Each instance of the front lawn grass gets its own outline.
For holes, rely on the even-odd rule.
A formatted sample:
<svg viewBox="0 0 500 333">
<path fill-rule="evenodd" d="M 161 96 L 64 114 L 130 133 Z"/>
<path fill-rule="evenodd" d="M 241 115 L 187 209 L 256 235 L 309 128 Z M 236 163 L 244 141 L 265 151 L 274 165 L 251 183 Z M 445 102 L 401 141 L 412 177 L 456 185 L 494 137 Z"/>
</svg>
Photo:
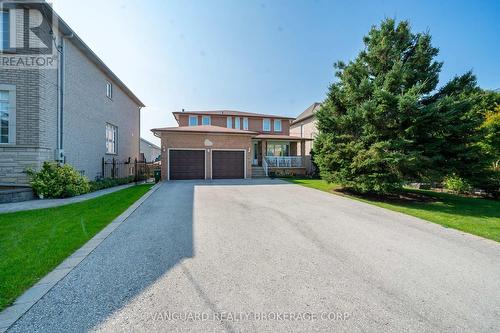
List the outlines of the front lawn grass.
<svg viewBox="0 0 500 333">
<path fill-rule="evenodd" d="M 78 249 L 102 229 L 111 222 L 150 189 L 151 185 L 138 185 L 82 202 L 51 208 L 0 214 L 0 310 L 6 307 L 31 286 L 52 270 L 71 254 Z"/>
<path fill-rule="evenodd" d="M 430 191 L 407 189 L 404 190 L 409 193 L 415 193 L 435 198 L 435 201 L 429 202 L 389 202 L 356 195 L 349 195 L 339 192 L 340 186 L 333 184 L 329 184 L 321 179 L 311 179 L 285 178 L 287 181 L 331 193 L 335 193 L 391 210 L 407 214 L 413 216 L 448 227 L 456 229 L 500 242 L 500 201 L 466 197 L 445 193 L 441 193 Z"/>
</svg>

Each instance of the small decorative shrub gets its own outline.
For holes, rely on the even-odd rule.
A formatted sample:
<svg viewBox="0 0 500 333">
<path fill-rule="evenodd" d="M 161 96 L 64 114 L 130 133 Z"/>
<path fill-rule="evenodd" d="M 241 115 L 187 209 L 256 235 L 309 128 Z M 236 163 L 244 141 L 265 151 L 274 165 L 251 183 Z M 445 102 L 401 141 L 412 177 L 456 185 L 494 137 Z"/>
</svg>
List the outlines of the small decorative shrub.
<svg viewBox="0 0 500 333">
<path fill-rule="evenodd" d="M 459 193 L 469 193 L 472 191 L 472 187 L 468 182 L 457 175 L 453 174 L 444 178 L 443 183 L 445 188 L 452 192 Z"/>
<path fill-rule="evenodd" d="M 107 188 L 130 183 L 134 181 L 134 176 L 128 176 L 130 177 L 120 178 L 114 178 L 116 179 L 108 178 L 102 179 L 95 181 L 91 181 L 90 184 L 90 190 L 91 192 Z"/>
<path fill-rule="evenodd" d="M 60 165 L 55 162 L 44 162 L 40 171 L 26 170 L 31 179 L 30 183 L 36 195 L 37 195 L 41 198 L 61 198 L 70 197 L 83 194 L 89 192 L 90 188 L 88 179 L 82 175 L 69 164 Z"/>
</svg>

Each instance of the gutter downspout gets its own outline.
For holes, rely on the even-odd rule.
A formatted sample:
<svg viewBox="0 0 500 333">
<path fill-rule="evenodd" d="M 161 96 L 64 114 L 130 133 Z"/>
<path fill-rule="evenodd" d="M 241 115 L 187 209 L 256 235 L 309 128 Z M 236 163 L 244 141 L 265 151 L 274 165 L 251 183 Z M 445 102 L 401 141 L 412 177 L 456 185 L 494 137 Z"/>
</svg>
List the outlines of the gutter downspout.
<svg viewBox="0 0 500 333">
<path fill-rule="evenodd" d="M 64 118 L 64 96 L 65 74 L 64 70 L 65 64 L 65 39 L 71 39 L 75 35 L 71 34 L 69 35 L 62 35 L 60 45 L 58 46 L 59 60 L 57 70 L 57 85 L 58 89 L 57 108 L 57 147 L 55 159 L 61 163 L 65 163 L 64 146 L 63 138 L 64 128 L 63 124 Z"/>
</svg>

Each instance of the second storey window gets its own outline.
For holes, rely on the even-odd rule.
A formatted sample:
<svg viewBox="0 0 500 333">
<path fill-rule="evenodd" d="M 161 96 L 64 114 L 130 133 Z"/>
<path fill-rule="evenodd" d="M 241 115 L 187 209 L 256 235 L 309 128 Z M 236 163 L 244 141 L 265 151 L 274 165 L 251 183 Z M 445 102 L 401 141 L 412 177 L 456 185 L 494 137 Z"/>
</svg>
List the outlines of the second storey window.
<svg viewBox="0 0 500 333">
<path fill-rule="evenodd" d="M 106 83 L 106 96 L 110 99 L 112 99 L 113 93 L 113 88 L 112 84 L 108 81 Z"/>
<path fill-rule="evenodd" d="M 9 31 L 9 12 L 7 11 L 0 11 L 0 51 L 8 50 L 9 48 L 9 36 L 10 38 Z"/>
<path fill-rule="evenodd" d="M 107 125 L 106 123 L 106 153 L 109 154 L 117 154 L 117 127 L 113 125 L 108 123 Z"/>
<path fill-rule="evenodd" d="M 10 110 L 9 95 L 9 91 L 0 90 L 0 143 L 9 143 L 9 133 L 10 119 L 10 115 L 9 108 Z"/>
<path fill-rule="evenodd" d="M 282 130 L 282 124 L 280 119 L 274 119 L 274 131 L 277 132 L 281 132 Z"/>
<path fill-rule="evenodd" d="M 189 126 L 197 126 L 198 124 L 198 117 L 195 115 L 190 115 L 189 118 Z"/>
<path fill-rule="evenodd" d="M 234 128 L 236 129 L 240 129 L 240 119 L 239 117 L 235 117 L 234 122 Z"/>
<path fill-rule="evenodd" d="M 202 119 L 202 125 L 211 125 L 211 120 L 210 116 L 203 116 Z"/>
<path fill-rule="evenodd" d="M 232 128 L 232 117 L 227 117 L 227 122 L 226 127 L 228 128 Z"/>
<path fill-rule="evenodd" d="M 243 130 L 248 130 L 249 128 L 248 118 L 243 118 Z"/>
<path fill-rule="evenodd" d="M 271 120 L 266 118 L 264 118 L 263 121 L 263 131 L 268 132 L 271 130 Z"/>
</svg>

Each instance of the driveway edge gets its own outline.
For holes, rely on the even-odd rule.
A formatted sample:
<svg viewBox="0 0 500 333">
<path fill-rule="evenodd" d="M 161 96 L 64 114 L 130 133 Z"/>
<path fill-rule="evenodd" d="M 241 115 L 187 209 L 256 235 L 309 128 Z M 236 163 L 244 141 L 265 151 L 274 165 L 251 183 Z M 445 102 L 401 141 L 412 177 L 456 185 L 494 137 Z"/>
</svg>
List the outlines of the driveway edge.
<svg viewBox="0 0 500 333">
<path fill-rule="evenodd" d="M 80 248 L 67 258 L 52 271 L 18 297 L 14 303 L 0 312 L 0 333 L 5 332 L 61 280 L 79 264 L 96 248 L 117 228 L 146 200 L 163 184 L 158 182 L 146 193 L 129 207 L 121 214 Z"/>
</svg>

